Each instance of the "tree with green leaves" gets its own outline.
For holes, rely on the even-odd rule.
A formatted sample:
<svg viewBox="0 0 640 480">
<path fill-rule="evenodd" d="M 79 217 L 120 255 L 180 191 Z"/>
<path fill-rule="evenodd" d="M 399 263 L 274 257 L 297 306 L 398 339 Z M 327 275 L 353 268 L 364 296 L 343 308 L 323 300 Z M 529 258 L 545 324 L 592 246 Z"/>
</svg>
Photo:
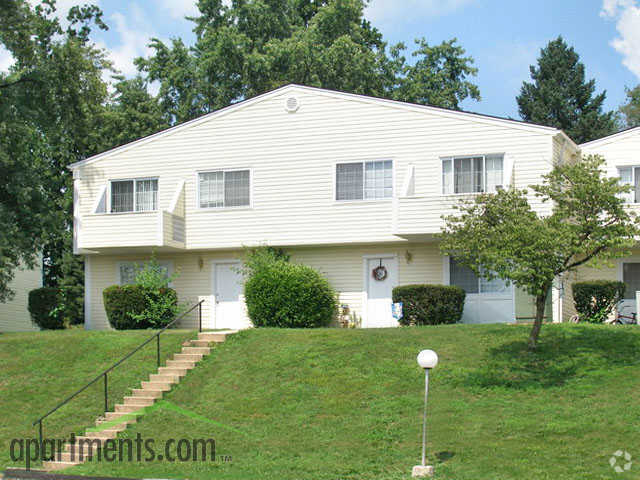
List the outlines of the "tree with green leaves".
<svg viewBox="0 0 640 480">
<path fill-rule="evenodd" d="M 165 113 L 174 121 L 180 122 L 290 83 L 299 84 L 457 109 L 465 98 L 480 99 L 479 89 L 467 78 L 477 74 L 472 60 L 454 39 L 437 45 L 429 45 L 425 39 L 418 40 L 413 62 L 409 64 L 403 54 L 407 48 L 401 43 L 389 47 L 380 32 L 363 17 L 365 0 L 234 0 L 228 5 L 220 0 L 201 0 L 197 3 L 201 14 L 193 19 L 197 37 L 194 47 L 187 47 L 181 39 L 173 39 L 169 45 L 155 38 L 150 44 L 155 54 L 145 59 L 137 59 L 136 64 L 149 81 L 156 81 L 160 83 L 159 97 Z"/>
<path fill-rule="evenodd" d="M 440 237 L 440 247 L 443 254 L 449 255 L 478 274 L 490 279 L 499 278 L 510 282 L 535 297 L 536 315 L 529 339 L 530 349 L 536 348 L 544 314 L 547 296 L 556 278 L 582 265 L 599 265 L 608 260 L 626 255 L 640 231 L 636 223 L 636 217 L 625 208 L 621 194 L 630 190 L 629 186 L 620 185 L 617 178 L 607 178 L 603 171 L 604 159 L 596 156 L 589 156 L 581 161 L 556 166 L 543 180 L 541 184 L 530 187 L 542 201 L 554 205 L 551 215 L 541 215 L 533 210 L 528 200 L 526 191 L 513 188 L 499 191 L 494 194 L 480 194 L 471 201 L 464 201 L 458 206 L 459 214 L 445 217 L 446 225 Z"/>
<path fill-rule="evenodd" d="M 566 43 L 562 37 L 558 37 L 542 49 L 536 65 L 530 67 L 532 82 L 524 82 L 516 99 L 518 104 L 520 117 L 525 121 L 558 128 L 564 131 L 577 143 L 587 142 L 616 132 L 616 118 L 614 112 L 603 112 L 603 106 L 607 91 L 595 94 L 596 87 L 594 79 L 586 80 L 585 67 L 575 50 Z"/>
<path fill-rule="evenodd" d="M 0 169 L 3 180 L 0 195 L 0 301 L 12 295 L 8 285 L 18 264 L 32 266 L 40 253 L 44 254 L 47 285 L 56 285 L 60 277 L 63 253 L 71 249 L 72 178 L 66 166 L 96 152 L 96 146 L 92 139 L 96 119 L 107 98 L 107 88 L 102 78 L 103 72 L 110 67 L 103 54 L 88 39 L 93 24 L 105 29 L 100 10 L 93 5 L 77 6 L 70 9 L 67 17 L 68 27 L 63 28 L 55 15 L 55 0 L 44 0 L 33 7 L 26 0 L 0 0 L 0 43 L 13 55 L 14 63 L 8 72 L 0 74 Z"/>
<path fill-rule="evenodd" d="M 632 89 L 626 88 L 626 103 L 620 107 L 620 113 L 623 115 L 624 127 L 628 128 L 640 126 L 640 84 Z"/>
<path fill-rule="evenodd" d="M 108 102 L 98 114 L 95 122 L 94 141 L 97 151 L 104 151 L 133 141 L 170 127 L 169 118 L 163 113 L 163 109 L 158 99 L 150 94 L 148 82 L 139 76 L 130 79 L 126 79 L 122 77 L 116 77 L 118 82 L 114 84 L 114 90 Z"/>
</svg>

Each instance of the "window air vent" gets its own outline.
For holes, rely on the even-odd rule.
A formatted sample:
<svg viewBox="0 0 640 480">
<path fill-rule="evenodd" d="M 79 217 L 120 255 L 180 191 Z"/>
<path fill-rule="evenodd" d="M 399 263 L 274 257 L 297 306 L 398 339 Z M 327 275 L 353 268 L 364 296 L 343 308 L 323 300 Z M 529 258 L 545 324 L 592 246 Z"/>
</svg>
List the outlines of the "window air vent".
<svg viewBox="0 0 640 480">
<path fill-rule="evenodd" d="M 285 101 L 285 108 L 287 112 L 292 113 L 296 112 L 299 108 L 300 106 L 300 102 L 298 98 L 296 97 L 288 97 Z"/>
</svg>

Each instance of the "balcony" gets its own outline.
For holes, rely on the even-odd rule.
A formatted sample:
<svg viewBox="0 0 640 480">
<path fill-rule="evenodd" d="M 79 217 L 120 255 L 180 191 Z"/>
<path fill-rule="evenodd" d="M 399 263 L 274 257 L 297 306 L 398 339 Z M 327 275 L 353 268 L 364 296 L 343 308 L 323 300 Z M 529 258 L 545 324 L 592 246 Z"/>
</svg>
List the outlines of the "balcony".
<svg viewBox="0 0 640 480">
<path fill-rule="evenodd" d="M 153 212 L 144 212 L 113 214 L 95 214 L 82 216 L 80 220 L 78 240 L 78 248 L 85 250 L 102 250 L 108 248 L 152 247 L 162 250 L 185 249 L 185 222 L 184 217 L 167 211 L 155 211 Z"/>
<path fill-rule="evenodd" d="M 394 199 L 392 218 L 392 233 L 408 240 L 422 241 L 432 239 L 434 234 L 440 233 L 445 225 L 441 215 L 450 215 L 456 213 L 454 206 L 459 204 L 461 200 L 473 198 L 473 194 L 459 194 L 453 195 L 409 196 Z"/>
</svg>

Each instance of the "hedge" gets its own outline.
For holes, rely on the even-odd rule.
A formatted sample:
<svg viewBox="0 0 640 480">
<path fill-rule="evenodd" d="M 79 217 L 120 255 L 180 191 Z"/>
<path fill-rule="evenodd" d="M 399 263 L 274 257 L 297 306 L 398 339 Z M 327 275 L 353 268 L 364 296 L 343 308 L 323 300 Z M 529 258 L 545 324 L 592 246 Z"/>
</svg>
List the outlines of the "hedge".
<svg viewBox="0 0 640 480">
<path fill-rule="evenodd" d="M 150 291 L 138 285 L 123 285 L 125 286 L 114 285 L 103 290 L 103 298 L 105 309 L 109 323 L 116 330 L 133 329 L 160 328 L 167 325 L 173 318 L 173 312 L 167 312 L 159 318 L 155 319 L 147 318 L 135 320 L 132 315 L 142 315 L 149 306 L 149 299 L 154 295 L 168 295 L 172 304 L 177 305 L 177 295 L 175 291 L 169 288 L 161 289 L 158 293 Z"/>
<path fill-rule="evenodd" d="M 593 281 L 577 282 L 572 284 L 572 288 L 575 308 L 579 315 L 581 321 L 585 321 L 595 323 L 603 322 L 613 311 L 616 306 L 624 297 L 626 286 L 624 282 L 618 281 L 597 280 Z"/>
<path fill-rule="evenodd" d="M 251 269 L 245 284 L 245 299 L 249 316 L 255 327 L 310 328 L 328 326 L 337 314 L 337 296 L 327 280 L 314 269 L 306 265 L 289 263 L 275 258 L 270 259 L 266 256 L 258 261 L 251 263 Z"/>
<path fill-rule="evenodd" d="M 28 308 L 32 321 L 38 326 L 43 329 L 61 329 L 65 328 L 62 312 L 60 308 L 61 302 L 61 294 L 60 289 L 52 287 L 43 287 L 29 291 L 28 300 Z"/>
<path fill-rule="evenodd" d="M 407 285 L 394 288 L 392 295 L 394 303 L 403 303 L 403 316 L 399 321 L 401 325 L 432 325 L 457 323 L 461 320 L 463 312 L 466 294 L 464 290 L 456 286 L 434 285 Z"/>
</svg>

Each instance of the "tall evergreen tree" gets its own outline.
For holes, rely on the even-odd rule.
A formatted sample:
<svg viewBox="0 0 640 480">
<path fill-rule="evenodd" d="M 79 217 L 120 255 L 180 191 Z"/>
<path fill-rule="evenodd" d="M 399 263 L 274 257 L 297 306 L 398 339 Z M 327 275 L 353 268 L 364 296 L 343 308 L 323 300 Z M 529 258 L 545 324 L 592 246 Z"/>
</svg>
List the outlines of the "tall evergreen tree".
<svg viewBox="0 0 640 480">
<path fill-rule="evenodd" d="M 536 65 L 530 67 L 532 83 L 524 82 L 517 100 L 521 118 L 526 121 L 555 127 L 564 130 L 575 142 L 581 143 L 605 136 L 616 131 L 616 120 L 614 112 L 603 112 L 603 104 L 606 97 L 606 92 L 595 94 L 596 87 L 594 79 L 586 81 L 584 64 L 580 62 L 579 56 L 572 47 L 569 47 L 562 37 L 558 37 L 542 49 Z"/>
<path fill-rule="evenodd" d="M 626 103 L 620 107 L 620 112 L 623 117 L 624 127 L 628 128 L 640 126 L 640 85 L 639 85 L 632 89 L 626 88 Z"/>
</svg>

